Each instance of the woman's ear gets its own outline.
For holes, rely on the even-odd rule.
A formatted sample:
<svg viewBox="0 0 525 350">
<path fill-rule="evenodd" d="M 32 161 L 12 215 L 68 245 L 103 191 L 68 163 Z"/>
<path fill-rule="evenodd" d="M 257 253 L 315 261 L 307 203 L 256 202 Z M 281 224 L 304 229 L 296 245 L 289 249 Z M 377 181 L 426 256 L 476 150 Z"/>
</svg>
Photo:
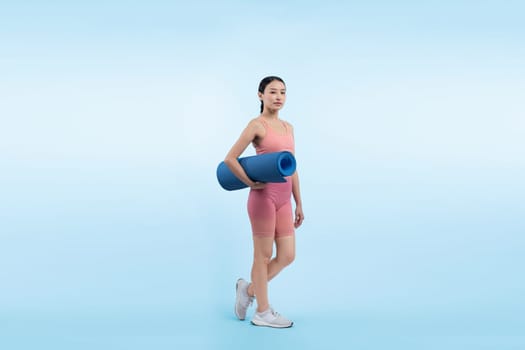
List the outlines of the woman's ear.
<svg viewBox="0 0 525 350">
<path fill-rule="evenodd" d="M 258 96 L 259 100 L 263 101 L 262 100 L 262 96 L 264 95 L 260 92 L 258 92 Z"/>
</svg>

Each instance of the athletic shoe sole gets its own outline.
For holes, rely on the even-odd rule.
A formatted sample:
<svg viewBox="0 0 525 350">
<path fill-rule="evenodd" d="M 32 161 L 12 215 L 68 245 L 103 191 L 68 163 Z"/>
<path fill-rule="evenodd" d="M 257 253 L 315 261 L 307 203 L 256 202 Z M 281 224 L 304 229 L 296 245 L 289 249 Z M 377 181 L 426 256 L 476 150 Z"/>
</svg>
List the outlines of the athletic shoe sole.
<svg viewBox="0 0 525 350">
<path fill-rule="evenodd" d="M 245 318 L 241 318 L 239 314 L 238 315 L 237 306 L 237 299 L 238 301 L 240 297 L 239 293 L 240 293 L 239 287 L 238 285 L 241 279 L 239 278 L 236 283 L 236 302 L 234 306 L 234 312 L 238 319 L 244 322 Z"/>
<path fill-rule="evenodd" d="M 293 326 L 293 322 L 289 325 L 282 326 L 278 325 L 274 325 L 263 321 L 264 322 L 257 321 L 257 323 L 252 320 L 251 323 L 251 324 L 255 326 L 259 326 L 275 328 L 290 328 Z"/>
</svg>

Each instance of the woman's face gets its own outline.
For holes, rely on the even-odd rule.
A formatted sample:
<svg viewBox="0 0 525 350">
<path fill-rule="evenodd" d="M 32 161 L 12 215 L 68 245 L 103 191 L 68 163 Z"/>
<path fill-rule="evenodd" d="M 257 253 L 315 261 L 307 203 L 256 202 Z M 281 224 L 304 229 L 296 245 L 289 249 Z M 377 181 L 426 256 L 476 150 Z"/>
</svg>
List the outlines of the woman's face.
<svg viewBox="0 0 525 350">
<path fill-rule="evenodd" d="M 285 102 L 286 98 L 286 88 L 284 84 L 278 80 L 274 80 L 267 85 L 263 93 L 258 93 L 259 97 L 264 104 L 264 107 L 268 109 L 273 111 L 280 110 L 283 106 Z"/>
</svg>

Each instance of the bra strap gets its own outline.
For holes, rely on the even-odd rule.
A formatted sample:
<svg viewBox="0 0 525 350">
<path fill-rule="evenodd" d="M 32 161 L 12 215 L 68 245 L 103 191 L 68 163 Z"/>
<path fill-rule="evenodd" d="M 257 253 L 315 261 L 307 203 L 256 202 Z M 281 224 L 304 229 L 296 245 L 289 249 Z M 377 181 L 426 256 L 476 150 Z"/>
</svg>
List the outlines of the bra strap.
<svg viewBox="0 0 525 350">
<path fill-rule="evenodd" d="M 268 131 L 269 127 L 268 123 L 262 118 L 258 118 L 263 125 L 266 131 Z"/>
</svg>

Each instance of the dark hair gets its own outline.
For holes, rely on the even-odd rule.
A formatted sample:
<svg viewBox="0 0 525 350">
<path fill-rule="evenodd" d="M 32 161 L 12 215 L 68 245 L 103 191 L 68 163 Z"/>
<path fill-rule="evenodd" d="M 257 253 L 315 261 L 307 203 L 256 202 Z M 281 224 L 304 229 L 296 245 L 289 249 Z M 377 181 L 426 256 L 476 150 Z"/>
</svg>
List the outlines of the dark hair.
<svg viewBox="0 0 525 350">
<path fill-rule="evenodd" d="M 263 94 L 266 87 L 271 82 L 276 80 L 281 82 L 285 85 L 286 85 L 283 79 L 279 77 L 275 76 L 268 76 L 264 78 L 260 82 L 258 90 L 261 94 Z M 262 113 L 264 109 L 264 105 L 262 100 L 261 102 L 261 113 Z"/>
</svg>

